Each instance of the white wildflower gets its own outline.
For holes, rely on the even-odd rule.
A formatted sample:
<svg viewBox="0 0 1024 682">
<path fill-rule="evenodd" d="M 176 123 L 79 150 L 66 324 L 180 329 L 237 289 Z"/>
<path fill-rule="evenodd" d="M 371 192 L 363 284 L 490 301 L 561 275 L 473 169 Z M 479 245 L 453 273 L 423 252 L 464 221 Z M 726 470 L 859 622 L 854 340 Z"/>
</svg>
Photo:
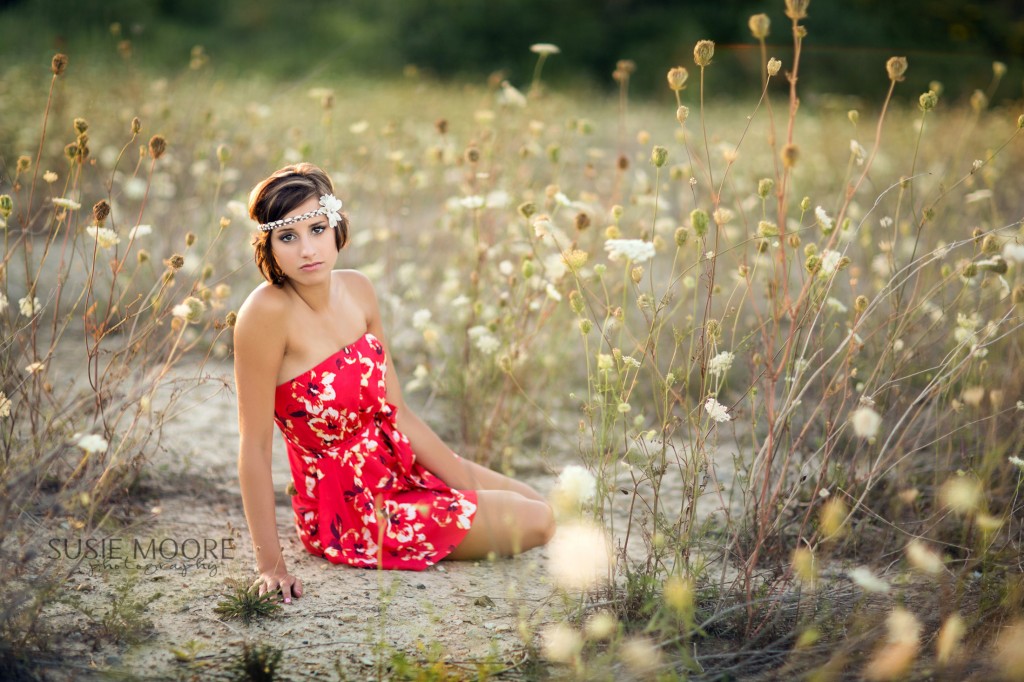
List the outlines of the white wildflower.
<svg viewBox="0 0 1024 682">
<path fill-rule="evenodd" d="M 867 153 L 864 147 L 859 144 L 855 139 L 850 139 L 850 150 L 858 166 L 863 164 Z"/>
<path fill-rule="evenodd" d="M 506 277 L 513 275 L 515 271 L 515 267 L 512 262 L 506 259 L 501 261 L 498 265 L 498 269 L 501 274 Z"/>
<path fill-rule="evenodd" d="M 96 434 L 87 434 L 79 437 L 76 442 L 76 445 L 87 453 L 94 453 L 106 451 L 109 445 L 107 440 L 101 436 Z"/>
<path fill-rule="evenodd" d="M 134 227 L 130 230 L 128 235 L 129 239 L 134 239 L 138 237 L 147 236 L 152 234 L 152 226 L 148 224 L 141 224 Z"/>
<path fill-rule="evenodd" d="M 634 369 L 639 369 L 641 366 L 641 362 L 631 356 L 622 356 L 622 360 L 625 365 Z"/>
<path fill-rule="evenodd" d="M 556 663 L 572 663 L 579 654 L 583 646 L 583 640 L 579 633 L 569 625 L 564 623 L 554 623 L 545 627 L 541 634 L 542 642 L 541 649 L 545 658 Z"/>
<path fill-rule="evenodd" d="M 884 229 L 889 229 L 893 226 L 894 222 L 892 217 L 886 216 L 880 219 L 880 226 Z"/>
<path fill-rule="evenodd" d="M 833 275 L 837 270 L 839 262 L 842 257 L 841 253 L 834 250 L 826 249 L 822 251 L 821 270 L 822 275 L 827 277 Z"/>
<path fill-rule="evenodd" d="M 867 592 L 878 593 L 887 593 L 890 588 L 889 584 L 883 580 L 875 576 L 873 572 L 866 566 L 861 566 L 849 571 L 848 574 L 852 581 Z"/>
<path fill-rule="evenodd" d="M 815 215 L 818 222 L 822 228 L 826 233 L 831 231 L 834 226 L 834 221 L 827 213 L 823 207 L 817 206 L 815 209 Z"/>
<path fill-rule="evenodd" d="M 1020 244 L 1013 242 L 1007 242 L 1004 246 L 1002 253 L 1003 256 L 1006 261 L 1016 263 L 1024 263 L 1024 244 Z"/>
<path fill-rule="evenodd" d="M 4 392 L 0 391 L 0 418 L 6 418 L 10 416 L 11 410 L 11 401 Z"/>
<path fill-rule="evenodd" d="M 429 323 L 431 321 L 432 315 L 431 311 L 427 309 L 421 309 L 412 314 L 412 322 L 411 322 L 414 329 L 421 330 L 425 328 Z"/>
<path fill-rule="evenodd" d="M 1014 456 L 1010 456 L 1008 459 L 1010 463 L 1022 470 L 1024 470 L 1024 460 L 1018 457 Z"/>
<path fill-rule="evenodd" d="M 612 553 L 604 529 L 584 521 L 577 521 L 560 525 L 557 533 L 549 546 L 549 566 L 550 574 L 558 586 L 569 590 L 584 590 L 592 587 L 607 576 L 612 557 Z"/>
<path fill-rule="evenodd" d="M 726 407 L 720 403 L 713 397 L 709 397 L 704 405 L 704 409 L 712 420 L 719 423 L 726 422 L 730 420 Z"/>
<path fill-rule="evenodd" d="M 9 303 L 6 295 L 2 292 L 0 292 L 0 314 L 4 313 L 8 307 Z"/>
<path fill-rule="evenodd" d="M 349 126 L 349 130 L 352 134 L 356 135 L 360 135 L 366 132 L 369 128 L 369 122 L 365 120 L 361 120 L 353 123 Z"/>
<path fill-rule="evenodd" d="M 560 49 L 556 45 L 549 43 L 537 43 L 530 46 L 530 51 L 540 55 L 551 55 L 560 53 Z"/>
<path fill-rule="evenodd" d="M 41 304 L 38 297 L 24 297 L 19 300 L 19 309 L 22 315 L 26 317 L 32 317 L 41 310 Z"/>
<path fill-rule="evenodd" d="M 553 284 L 549 283 L 546 286 L 545 291 L 548 297 L 553 300 L 557 302 L 562 300 L 562 296 L 556 289 Z"/>
<path fill-rule="evenodd" d="M 558 478 L 555 490 L 557 499 L 569 506 L 573 507 L 592 501 L 596 494 L 596 481 L 594 477 L 585 467 L 578 465 L 568 465 L 563 469 Z"/>
<path fill-rule="evenodd" d="M 719 353 L 709 360 L 708 367 L 708 372 L 713 376 L 724 375 L 731 367 L 735 357 L 732 352 L 724 351 Z"/>
<path fill-rule="evenodd" d="M 609 252 L 609 260 L 613 261 L 617 261 L 623 258 L 637 263 L 641 263 L 651 259 L 655 254 L 655 248 L 653 243 L 641 240 L 633 239 L 610 239 L 605 242 L 605 250 Z"/>
<path fill-rule="evenodd" d="M 93 225 L 85 228 L 86 233 L 95 239 L 99 247 L 105 249 L 109 249 L 120 242 L 120 238 L 115 231 L 109 228 Z"/>
<path fill-rule="evenodd" d="M 550 235 L 553 225 L 549 216 L 545 214 L 541 214 L 533 219 L 532 224 L 535 235 L 539 240 Z"/>
<path fill-rule="evenodd" d="M 469 329 L 468 333 L 474 344 L 480 352 L 489 355 L 497 351 L 501 345 L 499 339 L 491 332 L 489 328 L 483 325 L 477 325 Z"/>
<path fill-rule="evenodd" d="M 876 437 L 880 428 L 882 420 L 881 416 L 872 408 L 866 405 L 860 407 L 852 413 L 850 420 L 856 435 L 862 438 L 871 439 Z"/>
<path fill-rule="evenodd" d="M 827 306 L 834 312 L 838 314 L 843 314 L 849 311 L 848 310 L 847 306 L 837 299 L 833 297 L 828 297 L 825 302 L 826 306 Z"/>
<path fill-rule="evenodd" d="M 459 204 L 464 208 L 469 209 L 478 209 L 484 207 L 485 203 L 485 199 L 483 197 L 476 195 L 471 195 L 463 198 L 459 200 Z"/>
<path fill-rule="evenodd" d="M 29 374 L 33 374 L 43 370 L 46 363 L 37 361 L 29 364 L 25 367 L 25 371 Z"/>
<path fill-rule="evenodd" d="M 724 207 L 719 207 L 713 212 L 712 217 L 717 225 L 722 226 L 731 221 L 734 217 L 734 211 Z"/>
<path fill-rule="evenodd" d="M 470 301 L 469 297 L 465 295 L 459 295 L 451 301 L 450 305 L 453 307 L 461 307 L 467 305 Z"/>
<path fill-rule="evenodd" d="M 940 573 L 943 569 L 943 562 L 940 555 L 916 539 L 909 542 L 905 549 L 908 560 L 913 567 L 922 572 L 933 575 Z"/>
<path fill-rule="evenodd" d="M 52 171 L 48 170 L 44 172 L 43 177 L 44 181 L 50 184 L 55 183 L 58 179 L 58 174 Z"/>
<path fill-rule="evenodd" d="M 70 210 L 77 210 L 81 208 L 81 204 L 73 200 L 65 198 L 53 198 L 52 203 L 59 208 Z"/>
<path fill-rule="evenodd" d="M 981 189 L 965 195 L 965 203 L 971 204 L 986 200 L 991 198 L 993 194 L 990 189 Z"/>
</svg>

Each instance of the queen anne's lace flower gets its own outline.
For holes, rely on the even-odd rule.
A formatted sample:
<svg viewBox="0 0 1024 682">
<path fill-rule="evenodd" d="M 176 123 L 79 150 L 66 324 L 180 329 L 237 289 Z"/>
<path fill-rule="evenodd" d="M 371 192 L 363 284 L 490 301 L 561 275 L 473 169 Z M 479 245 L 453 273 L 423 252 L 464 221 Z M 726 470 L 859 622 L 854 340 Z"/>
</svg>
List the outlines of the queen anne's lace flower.
<svg viewBox="0 0 1024 682">
<path fill-rule="evenodd" d="M 712 420 L 719 423 L 726 422 L 730 420 L 726 407 L 720 403 L 713 397 L 709 397 L 704 405 L 704 409 Z"/>
<path fill-rule="evenodd" d="M 708 364 L 708 372 L 713 376 L 724 375 L 731 367 L 735 357 L 732 352 L 724 351 L 711 358 Z"/>
<path fill-rule="evenodd" d="M 608 239 L 605 244 L 605 248 L 609 253 L 609 260 L 613 261 L 617 261 L 622 258 L 637 263 L 641 263 L 651 259 L 655 254 L 655 248 L 653 243 L 641 240 L 633 239 Z"/>
<path fill-rule="evenodd" d="M 575 504 L 585 503 L 593 500 L 596 494 L 596 482 L 593 475 L 585 468 L 579 465 L 567 465 L 559 475 L 556 488 L 560 494 Z"/>
<path fill-rule="evenodd" d="M 108 441 L 100 435 L 94 434 L 87 434 L 78 438 L 76 445 L 83 450 L 88 453 L 104 452 L 108 447 Z"/>
<path fill-rule="evenodd" d="M 62 208 L 70 210 L 76 210 L 81 208 L 81 204 L 70 199 L 62 198 L 53 198 L 52 200 L 53 204 L 59 208 Z"/>
<path fill-rule="evenodd" d="M 114 246 L 120 242 L 120 238 L 115 231 L 109 228 L 94 225 L 86 227 L 86 232 L 96 240 L 100 248 L 108 249 Z"/>
<path fill-rule="evenodd" d="M 19 300 L 19 309 L 22 315 L 26 317 L 31 317 L 41 310 L 41 304 L 38 297 L 24 297 Z"/>
</svg>

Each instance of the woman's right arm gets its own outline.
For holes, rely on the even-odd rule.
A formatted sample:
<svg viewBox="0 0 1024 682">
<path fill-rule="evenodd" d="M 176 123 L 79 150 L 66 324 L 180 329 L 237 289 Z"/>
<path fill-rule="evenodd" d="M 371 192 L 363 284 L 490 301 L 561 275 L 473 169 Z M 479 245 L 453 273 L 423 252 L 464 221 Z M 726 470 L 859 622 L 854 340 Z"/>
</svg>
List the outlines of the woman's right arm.
<svg viewBox="0 0 1024 682">
<path fill-rule="evenodd" d="M 238 474 L 245 515 L 252 539 L 259 575 L 259 595 L 280 590 L 286 603 L 302 594 L 302 582 L 287 572 L 277 530 L 276 507 L 271 470 L 275 382 L 286 347 L 286 302 L 276 291 L 261 287 L 250 296 L 240 309 L 234 329 L 235 374 L 240 440 L 238 460 Z"/>
</svg>

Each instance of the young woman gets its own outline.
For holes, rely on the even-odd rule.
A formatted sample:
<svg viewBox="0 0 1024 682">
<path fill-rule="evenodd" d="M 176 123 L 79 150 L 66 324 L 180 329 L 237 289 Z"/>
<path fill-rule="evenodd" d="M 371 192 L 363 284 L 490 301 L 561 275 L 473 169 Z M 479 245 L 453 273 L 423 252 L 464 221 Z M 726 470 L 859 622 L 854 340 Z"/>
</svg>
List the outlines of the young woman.
<svg viewBox="0 0 1024 682">
<path fill-rule="evenodd" d="M 256 263 L 267 281 L 256 288 L 241 307 L 234 330 L 235 369 L 240 435 L 238 470 L 243 503 L 260 574 L 259 593 L 280 591 L 286 604 L 303 593 L 301 581 L 287 570 L 277 530 L 270 462 L 274 422 L 284 435 L 295 489 L 292 502 L 298 535 L 309 552 L 334 562 L 363 567 L 421 570 L 443 559 L 480 559 L 493 554 L 507 556 L 548 543 L 555 530 L 552 509 L 542 496 L 529 486 L 457 456 L 405 404 L 387 346 L 374 289 L 365 276 L 354 270 L 333 270 L 339 252 L 347 240 L 349 226 L 329 177 L 318 167 L 305 163 L 282 168 L 251 190 L 249 215 L 261 225 L 254 241 Z"/>
</svg>

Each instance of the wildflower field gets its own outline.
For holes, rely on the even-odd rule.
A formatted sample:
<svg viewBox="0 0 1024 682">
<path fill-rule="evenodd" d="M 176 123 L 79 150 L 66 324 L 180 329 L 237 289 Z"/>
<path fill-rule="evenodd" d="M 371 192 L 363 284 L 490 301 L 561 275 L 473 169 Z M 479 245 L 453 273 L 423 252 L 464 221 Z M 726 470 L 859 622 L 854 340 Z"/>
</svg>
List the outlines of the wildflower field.
<svg viewBox="0 0 1024 682">
<path fill-rule="evenodd" d="M 7 679 L 301 679 L 312 671 L 345 679 L 1024 679 L 1024 499 L 1024 329 L 1024 117 L 1021 102 L 988 105 L 1017 75 L 998 62 L 968 100 L 946 101 L 939 75 L 923 93 L 905 87 L 914 63 L 898 56 L 873 64 L 878 96 L 850 107 L 800 92 L 803 3 L 789 2 L 785 26 L 755 14 L 749 24 L 762 66 L 747 83 L 717 81 L 714 42 L 696 43 L 692 61 L 667 71 L 663 97 L 630 99 L 631 61 L 617 63 L 614 94 L 548 88 L 542 72 L 558 47 L 538 43 L 532 82 L 444 83 L 410 71 L 388 83 L 303 75 L 288 83 L 224 78 L 200 46 L 178 72 L 155 75 L 125 59 L 97 67 L 73 54 L 3 65 L 0 77 L 0 458 L 0 677 Z M 337 267 L 356 268 L 374 280 L 406 398 L 462 456 L 534 481 L 558 508 L 559 532 L 549 547 L 509 560 L 391 575 L 301 563 L 297 543 L 285 547 L 306 584 L 335 584 L 303 598 L 298 617 L 246 592 L 252 560 L 233 471 L 238 444 L 230 382 L 233 313 L 260 279 L 253 262 L 247 190 L 271 171 L 305 159 L 330 172 L 353 228 Z M 173 561 L 192 558 L 181 539 L 233 538 L 231 559 L 216 545 L 218 571 L 135 570 L 102 562 L 117 537 L 133 543 L 178 532 Z M 401 637 L 405 592 L 434 604 L 421 638 Z M 465 644 L 466 609 L 492 613 L 476 649 Z M 290 537 L 286 468 L 276 469 L 282 540 Z M 781 62 L 766 42 L 793 38 Z M 361 606 L 343 603 L 356 585 Z"/>
</svg>

